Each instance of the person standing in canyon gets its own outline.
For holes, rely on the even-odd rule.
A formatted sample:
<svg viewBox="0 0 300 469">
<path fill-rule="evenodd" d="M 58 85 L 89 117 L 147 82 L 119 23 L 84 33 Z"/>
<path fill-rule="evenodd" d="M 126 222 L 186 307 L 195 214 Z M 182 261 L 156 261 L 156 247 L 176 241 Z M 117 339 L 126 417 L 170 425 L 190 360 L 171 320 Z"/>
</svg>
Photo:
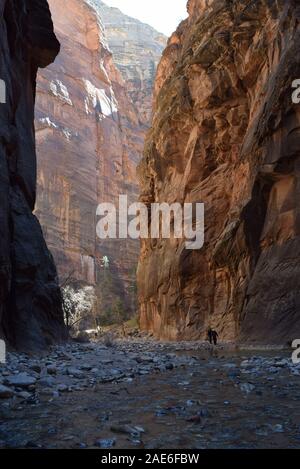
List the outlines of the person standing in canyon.
<svg viewBox="0 0 300 469">
<path fill-rule="evenodd" d="M 217 332 L 210 327 L 208 331 L 208 339 L 210 343 L 210 344 L 214 344 L 216 346 L 218 342 L 218 338 L 219 336 Z"/>
</svg>

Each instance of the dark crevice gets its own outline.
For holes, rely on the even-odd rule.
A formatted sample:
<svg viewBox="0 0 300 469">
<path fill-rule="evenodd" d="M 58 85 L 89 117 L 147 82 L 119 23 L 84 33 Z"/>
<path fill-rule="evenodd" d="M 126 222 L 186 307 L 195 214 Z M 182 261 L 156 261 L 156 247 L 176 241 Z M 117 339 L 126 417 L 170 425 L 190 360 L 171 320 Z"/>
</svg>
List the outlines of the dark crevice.
<svg viewBox="0 0 300 469">
<path fill-rule="evenodd" d="M 244 232 L 251 259 L 251 270 L 253 271 L 257 263 L 261 253 L 261 248 L 260 241 L 265 222 L 267 212 L 270 193 L 273 185 L 273 181 L 258 179 L 255 183 L 253 188 L 251 200 L 244 209 L 242 213 L 242 219 L 244 223 Z"/>
</svg>

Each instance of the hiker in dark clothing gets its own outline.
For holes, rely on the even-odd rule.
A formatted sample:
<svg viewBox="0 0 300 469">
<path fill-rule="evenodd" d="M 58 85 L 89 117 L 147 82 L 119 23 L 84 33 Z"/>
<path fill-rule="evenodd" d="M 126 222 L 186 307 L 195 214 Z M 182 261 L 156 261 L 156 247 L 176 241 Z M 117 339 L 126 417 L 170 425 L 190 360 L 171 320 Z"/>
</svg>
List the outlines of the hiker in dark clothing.
<svg viewBox="0 0 300 469">
<path fill-rule="evenodd" d="M 219 337 L 217 332 L 214 330 L 210 328 L 209 327 L 208 334 L 208 339 L 210 343 L 210 344 L 214 344 L 216 346 L 218 341 L 218 337 Z"/>
<path fill-rule="evenodd" d="M 218 342 L 218 337 L 219 337 L 217 332 L 214 330 L 212 332 L 212 336 L 215 347 L 216 346 Z"/>
</svg>

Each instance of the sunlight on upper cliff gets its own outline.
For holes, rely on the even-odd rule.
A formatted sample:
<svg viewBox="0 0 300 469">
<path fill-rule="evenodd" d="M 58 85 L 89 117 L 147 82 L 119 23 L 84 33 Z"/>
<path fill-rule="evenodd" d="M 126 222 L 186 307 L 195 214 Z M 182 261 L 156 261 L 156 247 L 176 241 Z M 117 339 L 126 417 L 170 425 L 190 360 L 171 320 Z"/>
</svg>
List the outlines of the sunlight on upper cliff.
<svg viewBox="0 0 300 469">
<path fill-rule="evenodd" d="M 186 8 L 187 0 L 153 0 L 150 2 L 138 0 L 104 0 L 104 3 L 110 6 L 119 8 L 124 13 L 150 25 L 158 31 L 170 36 L 174 32 L 181 21 L 187 17 L 187 13 Z"/>
</svg>

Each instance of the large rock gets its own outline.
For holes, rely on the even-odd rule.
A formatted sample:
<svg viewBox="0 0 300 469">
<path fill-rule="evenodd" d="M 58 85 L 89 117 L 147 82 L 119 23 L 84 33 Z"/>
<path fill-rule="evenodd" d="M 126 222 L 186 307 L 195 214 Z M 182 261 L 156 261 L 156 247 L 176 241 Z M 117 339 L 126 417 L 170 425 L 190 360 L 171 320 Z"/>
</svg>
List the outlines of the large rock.
<svg viewBox="0 0 300 469">
<path fill-rule="evenodd" d="M 36 160 L 33 122 L 34 118 L 35 81 L 38 67 L 44 67 L 54 60 L 59 51 L 59 43 L 54 34 L 47 0 L 0 0 L 0 69 L 1 77 L 6 83 L 6 104 L 0 104 L 0 287 L 0 337 L 5 337 L 12 344 L 19 347 L 44 347 L 55 340 L 60 340 L 65 336 L 60 291 L 58 285 L 55 265 L 44 241 L 41 229 L 37 219 L 32 212 L 35 206 L 36 186 Z"/>
<path fill-rule="evenodd" d="M 104 29 L 102 18 L 103 6 L 91 0 L 49 0 L 57 35 L 62 45 L 61 52 L 54 64 L 39 74 L 37 91 L 36 132 L 38 155 L 38 190 L 37 213 L 41 221 L 46 239 L 54 256 L 62 284 L 68 278 L 79 288 L 85 285 L 94 286 L 98 302 L 96 311 L 113 316 L 121 308 L 126 314 L 136 311 L 136 286 L 135 273 L 138 260 L 139 242 L 128 240 L 99 241 L 96 236 L 96 208 L 100 202 L 118 203 L 119 194 L 127 194 L 130 202 L 138 200 L 138 185 L 136 175 L 136 167 L 142 155 L 146 127 L 144 119 L 137 108 L 142 107 L 141 100 L 134 105 L 128 86 L 115 64 Z M 147 98 L 143 105 L 150 115 L 152 89 L 154 74 L 147 77 Z M 139 56 L 127 57 L 129 51 L 124 48 L 124 56 L 133 63 L 140 60 L 146 49 L 139 50 Z M 107 255 L 111 264 L 109 269 L 103 269 L 101 259 Z M 119 12 L 120 28 L 126 17 Z"/>
<path fill-rule="evenodd" d="M 12 397 L 13 397 L 14 393 L 15 392 L 11 389 L 7 387 L 0 384 L 0 399 L 8 399 Z"/>
<path fill-rule="evenodd" d="M 158 201 L 171 202 L 204 202 L 206 206 L 206 239 L 204 249 L 197 251 L 187 251 L 183 241 L 165 240 L 143 242 L 139 268 L 140 321 L 143 329 L 154 331 L 157 336 L 169 339 L 204 338 L 209 325 L 216 328 L 223 340 L 239 339 L 247 342 L 284 343 L 300 336 L 300 231 L 299 204 L 300 106 L 292 103 L 292 82 L 300 77 L 300 9 L 297 1 L 237 0 L 190 0 L 188 4 L 189 18 L 182 23 L 170 39 L 159 66 L 155 92 L 156 100 L 153 126 L 146 145 L 145 156 L 140 168 L 142 200 L 147 203 Z"/>
<path fill-rule="evenodd" d="M 20 374 L 10 376 L 6 379 L 7 383 L 11 386 L 13 386 L 21 388 L 26 388 L 31 386 L 35 384 L 37 379 L 31 376 L 26 373 L 18 373 Z"/>
</svg>

